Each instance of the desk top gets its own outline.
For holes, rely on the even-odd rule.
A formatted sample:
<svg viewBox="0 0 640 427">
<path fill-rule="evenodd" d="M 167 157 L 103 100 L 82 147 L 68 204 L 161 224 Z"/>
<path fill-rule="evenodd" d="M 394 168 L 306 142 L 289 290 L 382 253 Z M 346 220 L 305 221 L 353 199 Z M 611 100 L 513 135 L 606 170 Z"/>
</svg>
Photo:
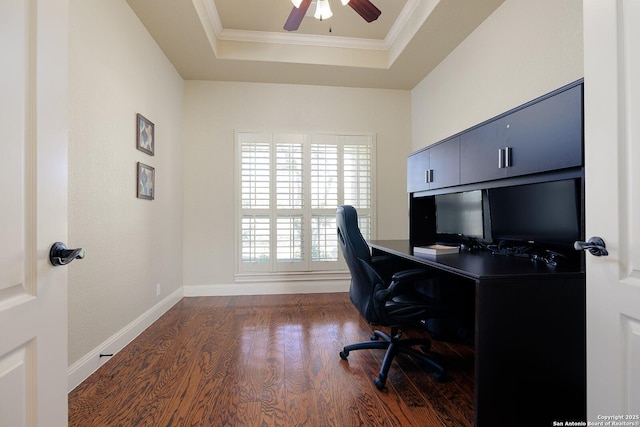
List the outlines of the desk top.
<svg viewBox="0 0 640 427">
<path fill-rule="evenodd" d="M 372 248 L 441 270 L 479 281 L 490 280 L 520 278 L 541 278 L 548 276 L 566 275 L 570 277 L 584 276 L 584 272 L 579 266 L 571 265 L 565 265 L 561 263 L 557 266 L 551 266 L 542 261 L 535 261 L 528 258 L 500 255 L 495 255 L 488 251 L 478 251 L 439 255 L 414 255 L 412 247 L 409 240 L 372 240 L 367 242 Z"/>
</svg>

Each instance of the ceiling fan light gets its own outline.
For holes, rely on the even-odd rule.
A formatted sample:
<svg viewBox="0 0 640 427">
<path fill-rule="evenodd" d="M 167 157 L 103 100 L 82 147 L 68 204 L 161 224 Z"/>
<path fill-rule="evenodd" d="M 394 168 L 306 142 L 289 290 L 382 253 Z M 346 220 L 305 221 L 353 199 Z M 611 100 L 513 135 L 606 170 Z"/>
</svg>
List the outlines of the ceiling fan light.
<svg viewBox="0 0 640 427">
<path fill-rule="evenodd" d="M 328 0 L 317 0 L 316 10 L 314 16 L 314 18 L 321 20 L 327 19 L 331 17 L 333 15 L 331 10 L 330 7 Z"/>
<path fill-rule="evenodd" d="M 291 0 L 291 1 L 296 8 L 299 8 L 302 1 L 303 0 Z"/>
<path fill-rule="evenodd" d="M 341 0 L 343 6 L 346 6 L 349 2 L 351 0 Z"/>
</svg>

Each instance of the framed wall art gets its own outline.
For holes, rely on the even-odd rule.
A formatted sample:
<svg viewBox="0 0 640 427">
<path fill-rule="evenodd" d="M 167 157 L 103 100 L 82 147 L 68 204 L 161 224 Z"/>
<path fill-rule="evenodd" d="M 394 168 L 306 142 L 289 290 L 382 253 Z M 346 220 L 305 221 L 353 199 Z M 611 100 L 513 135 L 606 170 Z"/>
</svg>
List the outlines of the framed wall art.
<svg viewBox="0 0 640 427">
<path fill-rule="evenodd" d="M 152 156 L 154 155 L 155 143 L 154 124 L 142 115 L 138 113 L 136 119 L 136 141 L 137 149 L 146 153 Z"/>
<path fill-rule="evenodd" d="M 139 162 L 137 164 L 137 197 L 143 199 L 153 200 L 155 193 L 155 168 Z"/>
</svg>

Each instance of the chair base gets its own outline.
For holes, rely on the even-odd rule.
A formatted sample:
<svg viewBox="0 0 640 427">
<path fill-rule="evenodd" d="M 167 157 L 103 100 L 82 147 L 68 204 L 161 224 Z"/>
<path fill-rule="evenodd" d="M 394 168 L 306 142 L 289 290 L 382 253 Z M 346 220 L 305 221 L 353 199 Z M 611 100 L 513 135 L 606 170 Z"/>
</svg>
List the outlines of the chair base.
<svg viewBox="0 0 640 427">
<path fill-rule="evenodd" d="M 426 364 L 434 370 L 434 376 L 438 382 L 442 382 L 446 381 L 445 368 L 424 353 L 429 350 L 431 342 L 429 339 L 421 339 L 417 338 L 401 339 L 402 334 L 397 327 L 391 327 L 391 335 L 378 330 L 374 331 L 370 341 L 353 344 L 345 346 L 339 354 L 342 360 L 347 360 L 348 356 L 351 351 L 365 349 L 387 349 L 378 377 L 374 379 L 375 386 L 380 390 L 384 389 L 393 358 L 398 354 L 405 354 Z M 416 350 L 414 346 L 420 346 L 423 352 Z"/>
</svg>

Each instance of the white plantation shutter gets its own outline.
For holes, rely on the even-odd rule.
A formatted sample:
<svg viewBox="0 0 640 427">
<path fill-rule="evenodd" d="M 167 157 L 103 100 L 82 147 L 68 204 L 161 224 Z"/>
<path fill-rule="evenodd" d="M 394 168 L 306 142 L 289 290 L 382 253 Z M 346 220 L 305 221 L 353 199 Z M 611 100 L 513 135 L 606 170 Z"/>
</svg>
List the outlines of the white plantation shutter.
<svg viewBox="0 0 640 427">
<path fill-rule="evenodd" d="M 275 195 L 277 216 L 276 221 L 276 258 L 278 262 L 303 262 L 303 218 L 302 214 L 303 202 L 303 143 L 280 142 L 275 144 L 276 161 Z"/>
<path fill-rule="evenodd" d="M 278 143 L 276 146 L 276 203 L 278 209 L 301 209 L 303 205 L 303 145 L 300 143 Z"/>
<path fill-rule="evenodd" d="M 326 144 L 311 144 L 311 205 L 312 209 L 327 208 L 334 208 L 338 206 L 338 186 L 339 182 L 338 169 L 338 146 Z"/>
<path fill-rule="evenodd" d="M 242 262 L 258 262 L 262 263 L 270 261 L 270 218 L 267 216 L 259 216 L 243 215 L 241 221 L 241 229 L 242 241 L 241 246 L 242 254 Z"/>
<path fill-rule="evenodd" d="M 361 228 L 366 238 L 371 238 L 373 230 L 374 192 L 373 183 L 374 135 L 365 135 L 237 132 L 239 196 L 239 244 L 237 273 L 336 270 L 345 270 L 338 249 L 335 214 L 336 207 L 342 204 L 353 204 L 358 210 Z"/>
<path fill-rule="evenodd" d="M 241 169 L 242 173 L 241 178 L 242 183 L 241 198 L 243 208 L 269 208 L 269 184 L 270 180 L 269 171 L 269 143 L 247 143 L 242 145 L 241 164 Z"/>
<path fill-rule="evenodd" d="M 371 238 L 372 176 L 372 151 L 366 143 L 346 144 L 344 147 L 344 204 L 356 206 L 358 210 L 359 227 L 365 239 Z"/>
<path fill-rule="evenodd" d="M 336 227 L 336 216 L 335 215 L 314 215 L 312 218 L 312 261 L 338 261 L 338 247 Z"/>
</svg>

